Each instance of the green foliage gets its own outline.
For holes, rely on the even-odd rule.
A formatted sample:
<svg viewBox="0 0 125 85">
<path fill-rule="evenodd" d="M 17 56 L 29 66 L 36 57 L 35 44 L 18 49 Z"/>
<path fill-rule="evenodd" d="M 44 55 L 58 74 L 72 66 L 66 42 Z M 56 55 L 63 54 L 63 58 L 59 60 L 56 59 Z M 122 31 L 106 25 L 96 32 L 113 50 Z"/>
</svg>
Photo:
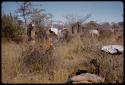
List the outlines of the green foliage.
<svg viewBox="0 0 125 85">
<path fill-rule="evenodd" d="M 1 34 L 3 39 L 6 40 L 11 40 L 17 42 L 21 41 L 22 40 L 22 36 L 24 32 L 24 28 L 20 26 L 17 22 L 17 18 L 16 20 L 11 14 L 9 15 L 3 14 L 1 18 L 2 22 Z"/>
</svg>

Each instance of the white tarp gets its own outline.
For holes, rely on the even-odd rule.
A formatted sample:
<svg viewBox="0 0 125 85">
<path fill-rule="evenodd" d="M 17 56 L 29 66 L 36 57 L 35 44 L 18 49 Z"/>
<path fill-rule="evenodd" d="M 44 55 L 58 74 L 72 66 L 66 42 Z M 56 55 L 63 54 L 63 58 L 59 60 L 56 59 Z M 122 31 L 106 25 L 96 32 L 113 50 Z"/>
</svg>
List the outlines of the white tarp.
<svg viewBox="0 0 125 85">
<path fill-rule="evenodd" d="M 58 29 L 56 28 L 50 28 L 51 32 L 52 30 L 57 36 L 58 34 Z"/>
<path fill-rule="evenodd" d="M 93 34 L 98 35 L 99 35 L 99 31 L 97 30 L 89 30 L 89 33 L 93 35 Z"/>
<path fill-rule="evenodd" d="M 33 28 L 35 25 L 36 24 L 32 24 Z"/>
<path fill-rule="evenodd" d="M 106 45 L 108 46 L 103 46 L 101 50 L 112 54 L 123 53 L 123 46 L 119 45 Z"/>
</svg>

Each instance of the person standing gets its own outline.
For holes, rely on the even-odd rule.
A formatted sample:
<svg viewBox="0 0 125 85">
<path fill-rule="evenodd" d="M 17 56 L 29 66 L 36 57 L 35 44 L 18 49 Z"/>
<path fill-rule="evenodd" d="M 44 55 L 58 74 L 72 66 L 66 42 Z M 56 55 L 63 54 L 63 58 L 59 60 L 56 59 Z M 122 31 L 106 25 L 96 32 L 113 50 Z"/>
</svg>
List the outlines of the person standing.
<svg viewBox="0 0 125 85">
<path fill-rule="evenodd" d="M 32 22 L 28 24 L 27 32 L 28 40 L 29 41 L 31 41 L 32 40 L 31 33 L 33 29 L 34 25 Z"/>
</svg>

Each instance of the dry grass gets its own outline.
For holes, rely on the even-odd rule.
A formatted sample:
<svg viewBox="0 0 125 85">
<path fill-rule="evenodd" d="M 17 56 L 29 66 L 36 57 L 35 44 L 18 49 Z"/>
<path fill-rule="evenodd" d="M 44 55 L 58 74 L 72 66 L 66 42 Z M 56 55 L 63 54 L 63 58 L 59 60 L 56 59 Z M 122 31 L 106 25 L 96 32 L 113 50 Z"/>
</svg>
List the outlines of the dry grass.
<svg viewBox="0 0 125 85">
<path fill-rule="evenodd" d="M 18 66 L 19 67 L 17 60 L 20 55 L 21 55 L 21 50 L 18 44 L 17 46 L 15 43 L 2 43 L 2 82 L 6 82 L 6 83 L 10 81 L 10 80 L 18 75 L 18 68 L 19 70 Z"/>
<path fill-rule="evenodd" d="M 88 35 L 83 36 L 81 37 L 78 35 L 72 39 L 72 40 L 67 43 L 66 42 L 60 43 L 56 46 L 54 50 L 50 50 L 49 52 L 41 46 L 43 44 L 35 43 L 32 47 L 25 43 L 20 44 L 10 43 L 2 43 L 2 82 L 5 83 L 64 83 L 66 82 L 69 75 L 73 73 L 78 69 L 85 69 L 91 72 L 95 73 L 97 70 L 95 65 L 90 64 L 91 59 L 96 59 L 99 66 L 100 71 L 99 75 L 105 78 L 105 82 L 115 83 L 119 83 L 123 82 L 123 55 L 112 55 L 105 53 L 101 52 L 100 49 L 102 45 L 113 44 L 119 44 L 123 45 L 123 42 L 115 42 L 111 39 L 115 36 L 111 34 L 104 34 L 98 37 L 92 37 Z"/>
</svg>

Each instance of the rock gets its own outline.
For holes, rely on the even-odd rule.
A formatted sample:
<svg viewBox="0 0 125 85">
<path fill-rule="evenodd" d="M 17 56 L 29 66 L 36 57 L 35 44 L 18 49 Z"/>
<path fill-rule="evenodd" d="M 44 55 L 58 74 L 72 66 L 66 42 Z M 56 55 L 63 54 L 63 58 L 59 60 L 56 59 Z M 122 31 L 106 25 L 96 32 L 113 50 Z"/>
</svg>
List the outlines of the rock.
<svg viewBox="0 0 125 85">
<path fill-rule="evenodd" d="M 103 46 L 101 50 L 111 54 L 114 54 L 123 53 L 123 46 L 119 45 L 106 45 L 108 46 Z"/>
<path fill-rule="evenodd" d="M 84 83 L 91 83 L 93 82 L 85 81 L 81 81 L 77 82 L 73 82 L 73 84 L 77 84 Z"/>
<path fill-rule="evenodd" d="M 71 77 L 70 81 L 72 81 L 72 83 L 103 83 L 104 82 L 104 78 L 97 76 L 99 75 L 88 73 L 82 73 L 82 74 Z"/>
</svg>

